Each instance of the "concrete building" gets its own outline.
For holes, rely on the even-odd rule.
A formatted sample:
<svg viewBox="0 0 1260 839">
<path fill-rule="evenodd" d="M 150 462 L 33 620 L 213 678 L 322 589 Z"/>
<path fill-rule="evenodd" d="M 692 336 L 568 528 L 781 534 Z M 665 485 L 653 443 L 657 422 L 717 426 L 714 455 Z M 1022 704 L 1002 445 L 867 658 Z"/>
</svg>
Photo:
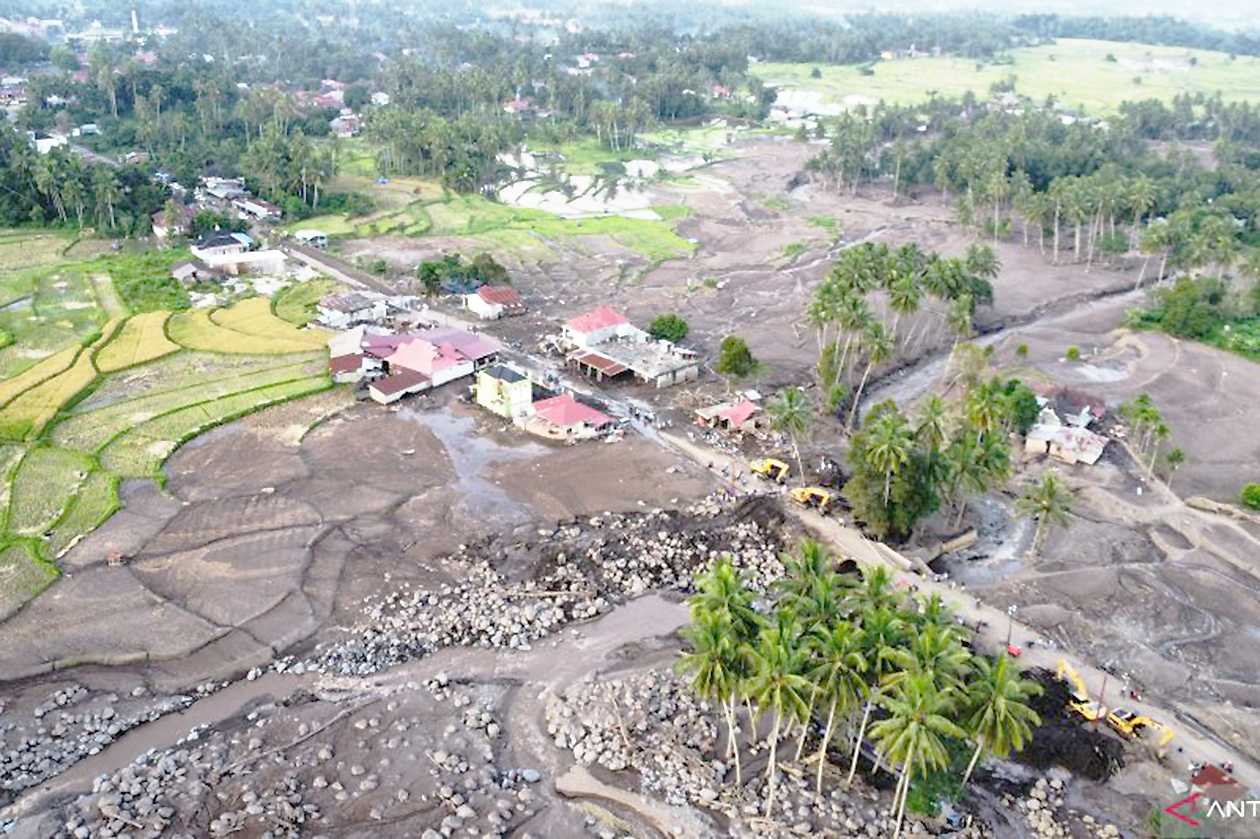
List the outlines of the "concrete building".
<svg viewBox="0 0 1260 839">
<path fill-rule="evenodd" d="M 251 196 L 244 196 L 232 200 L 232 206 L 245 218 L 252 218 L 258 220 L 272 221 L 279 220 L 283 214 L 280 207 L 270 202 Z"/>
<path fill-rule="evenodd" d="M 328 245 L 328 238 L 327 234 L 321 231 L 312 229 L 304 229 L 294 232 L 294 238 L 301 244 L 320 249 L 325 249 Z"/>
<path fill-rule="evenodd" d="M 248 242 L 235 234 L 220 232 L 215 232 L 205 236 L 190 247 L 191 254 L 209 264 L 213 264 L 212 260 L 222 257 L 238 255 L 246 252 L 249 248 Z"/>
<path fill-rule="evenodd" d="M 568 441 L 591 438 L 611 428 L 614 423 L 611 418 L 597 410 L 577 401 L 571 394 L 564 394 L 534 403 L 532 415 L 522 423 L 531 433 L 547 438 Z"/>
<path fill-rule="evenodd" d="M 1053 408 L 1046 407 L 1039 413 L 1038 422 L 1029 429 L 1025 439 L 1025 455 L 1029 457 L 1048 456 L 1070 465 L 1081 463 L 1093 465 L 1099 460 L 1107 444 L 1108 439 L 1085 428 L 1063 423 Z"/>
<path fill-rule="evenodd" d="M 465 307 L 484 320 L 492 320 L 511 315 L 523 314 L 526 308 L 523 300 L 515 290 L 506 286 L 493 286 L 483 285 L 476 292 L 463 296 Z"/>
<path fill-rule="evenodd" d="M 476 400 L 477 404 L 506 419 L 516 420 L 528 416 L 532 411 L 533 384 L 524 373 L 499 363 L 482 369 L 478 372 L 475 387 Z"/>
<path fill-rule="evenodd" d="M 317 320 L 323 325 L 337 329 L 346 329 L 359 324 L 380 322 L 385 318 L 388 312 L 387 304 L 383 298 L 372 297 L 358 292 L 353 292 L 345 294 L 330 295 L 322 299 L 317 305 Z"/>
<path fill-rule="evenodd" d="M 606 306 L 571 319 L 563 326 L 562 341 L 573 348 L 567 358 L 569 366 L 598 381 L 613 380 L 630 373 L 637 381 L 654 384 L 657 388 L 697 379 L 699 374 L 699 361 L 695 352 L 666 341 L 656 339 L 632 324 L 620 313 Z"/>
</svg>

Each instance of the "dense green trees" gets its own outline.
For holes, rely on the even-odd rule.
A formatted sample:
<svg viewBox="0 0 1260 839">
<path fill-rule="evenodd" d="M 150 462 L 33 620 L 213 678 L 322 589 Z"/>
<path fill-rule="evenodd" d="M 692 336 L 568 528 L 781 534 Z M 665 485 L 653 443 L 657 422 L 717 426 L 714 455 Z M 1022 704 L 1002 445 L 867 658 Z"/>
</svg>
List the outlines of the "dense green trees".
<svg viewBox="0 0 1260 839">
<path fill-rule="evenodd" d="M 860 581 L 836 574 L 834 558 L 818 543 L 806 540 L 784 562 L 788 575 L 776 584 L 762 612 L 753 607 L 756 598 L 727 558 L 718 561 L 696 579 L 696 594 L 690 599 L 691 623 L 683 632 L 688 648 L 679 659 L 678 669 L 689 676 L 693 689 L 719 707 L 728 732 L 725 757 L 735 757 L 736 783 L 742 784 L 741 744 L 764 734 L 768 751 L 765 815 L 773 818 L 781 747 L 796 726 L 801 729 L 794 756 L 800 761 L 807 739 L 817 738 L 818 747 L 806 761 L 815 761 L 815 788 L 820 796 L 830 748 L 838 739 L 848 742 L 851 783 L 863 742 L 869 739 L 880 763 L 898 775 L 892 810 L 900 828 L 913 785 L 936 773 L 954 773 L 966 781 L 984 754 L 1008 755 L 1027 746 L 1039 719 L 1026 703 L 1040 688 L 1020 675 L 1005 653 L 995 660 L 971 654 L 939 597 L 917 598 L 894 587 L 892 575 L 882 565 L 863 568 Z M 747 728 L 741 730 L 739 704 L 748 707 Z M 971 754 L 965 767 L 953 754 Z"/>
<path fill-rule="evenodd" d="M 675 313 L 665 313 L 654 318 L 649 327 L 648 331 L 653 337 L 676 343 L 682 341 L 689 332 L 689 326 L 686 320 Z"/>
</svg>

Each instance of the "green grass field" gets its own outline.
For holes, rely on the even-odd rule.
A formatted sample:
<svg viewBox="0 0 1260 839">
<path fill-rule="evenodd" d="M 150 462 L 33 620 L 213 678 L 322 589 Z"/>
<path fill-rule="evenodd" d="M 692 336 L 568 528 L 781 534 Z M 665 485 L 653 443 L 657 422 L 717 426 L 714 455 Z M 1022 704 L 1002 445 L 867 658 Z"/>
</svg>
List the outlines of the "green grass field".
<svg viewBox="0 0 1260 839">
<path fill-rule="evenodd" d="M 324 297 L 337 291 L 340 287 L 338 283 L 328 278 L 318 277 L 299 284 L 292 285 L 280 291 L 275 297 L 273 303 L 273 312 L 279 319 L 298 326 L 304 326 L 316 317 L 316 305 Z"/>
<path fill-rule="evenodd" d="M 0 620 L 4 620 L 50 585 L 57 575 L 56 568 L 41 558 L 29 543 L 18 541 L 0 550 Z"/>
<path fill-rule="evenodd" d="M 812 64 L 764 63 L 753 65 L 752 72 L 766 83 L 820 94 L 822 103 L 852 106 L 880 101 L 907 105 L 926 100 L 933 94 L 956 97 L 970 90 L 983 99 L 992 84 L 1016 76 L 1016 92 L 1040 102 L 1052 94 L 1061 104 L 1099 115 L 1114 111 L 1123 101 L 1153 98 L 1168 100 L 1178 93 L 1222 93 L 1229 99 L 1260 102 L 1260 58 L 1241 56 L 1231 59 L 1226 53 L 1081 39 L 1061 39 L 1055 44 L 1011 50 L 1014 65 L 981 64 L 963 58 L 929 57 L 875 62 L 873 75 L 863 75 L 858 66 L 821 66 L 822 79 L 811 79 Z M 1108 62 L 1108 53 L 1117 60 Z"/>
</svg>

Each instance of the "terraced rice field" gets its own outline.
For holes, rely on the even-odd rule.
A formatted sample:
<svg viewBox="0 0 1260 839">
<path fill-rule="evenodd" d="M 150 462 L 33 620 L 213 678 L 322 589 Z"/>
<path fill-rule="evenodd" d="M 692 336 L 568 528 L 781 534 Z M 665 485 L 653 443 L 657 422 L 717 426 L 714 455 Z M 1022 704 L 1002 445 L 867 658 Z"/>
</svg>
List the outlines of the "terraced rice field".
<svg viewBox="0 0 1260 839">
<path fill-rule="evenodd" d="M 153 360 L 179 350 L 179 346 L 168 339 L 165 334 L 165 325 L 170 314 L 164 310 L 137 315 L 129 319 L 113 340 L 96 354 L 95 363 L 101 373 L 114 372 Z"/>
<path fill-rule="evenodd" d="M 217 425 L 266 407 L 331 388 L 322 332 L 302 329 L 272 313 L 270 300 L 255 297 L 218 311 L 150 312 L 127 318 L 112 288 L 97 287 L 97 305 L 124 315 L 104 324 L 96 341 L 83 347 L 74 329 L 67 329 L 68 342 L 0 383 L 0 441 L 0 497 L 0 615 L 10 613 L 47 586 L 58 573 L 53 561 L 119 509 L 118 484 L 125 478 L 161 480 L 164 460 L 183 442 Z"/>
</svg>

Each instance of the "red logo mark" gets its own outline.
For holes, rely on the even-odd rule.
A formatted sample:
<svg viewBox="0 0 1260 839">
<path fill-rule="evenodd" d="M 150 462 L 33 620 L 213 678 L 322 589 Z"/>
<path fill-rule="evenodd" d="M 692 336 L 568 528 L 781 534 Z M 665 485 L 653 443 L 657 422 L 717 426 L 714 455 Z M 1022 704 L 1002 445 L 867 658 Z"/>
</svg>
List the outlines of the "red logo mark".
<svg viewBox="0 0 1260 839">
<path fill-rule="evenodd" d="M 1191 827 L 1198 827 L 1200 822 L 1192 817 L 1178 811 L 1185 805 L 1193 805 L 1201 794 L 1200 792 L 1194 792 L 1186 797 L 1164 808 L 1164 812 L 1182 821 Z"/>
</svg>

